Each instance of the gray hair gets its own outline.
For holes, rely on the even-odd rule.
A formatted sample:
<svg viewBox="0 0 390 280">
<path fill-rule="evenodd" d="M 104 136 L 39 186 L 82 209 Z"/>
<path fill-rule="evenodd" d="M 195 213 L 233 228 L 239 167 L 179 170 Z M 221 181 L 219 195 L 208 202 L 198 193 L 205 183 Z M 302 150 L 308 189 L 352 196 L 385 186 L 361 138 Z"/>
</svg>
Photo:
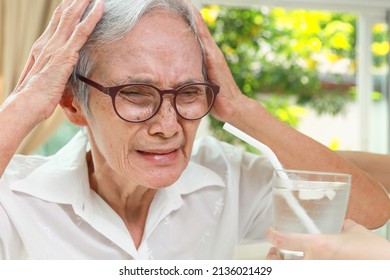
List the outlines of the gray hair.
<svg viewBox="0 0 390 280">
<path fill-rule="evenodd" d="M 182 17 L 193 31 L 202 49 L 203 65 L 203 74 L 206 80 L 206 75 L 204 59 L 204 51 L 196 29 L 192 7 L 187 1 L 183 0 L 105 0 L 105 8 L 103 16 L 88 39 L 86 43 L 80 51 L 79 59 L 72 74 L 68 83 L 76 99 L 81 102 L 88 112 L 88 95 L 87 85 L 77 79 L 76 73 L 88 77 L 93 69 L 95 61 L 94 50 L 103 45 L 112 43 L 119 40 L 129 33 L 135 25 L 142 18 L 152 11 L 157 10 L 168 10 L 176 13 Z M 95 2 L 94 0 L 87 9 L 83 18 L 89 13 Z"/>
</svg>

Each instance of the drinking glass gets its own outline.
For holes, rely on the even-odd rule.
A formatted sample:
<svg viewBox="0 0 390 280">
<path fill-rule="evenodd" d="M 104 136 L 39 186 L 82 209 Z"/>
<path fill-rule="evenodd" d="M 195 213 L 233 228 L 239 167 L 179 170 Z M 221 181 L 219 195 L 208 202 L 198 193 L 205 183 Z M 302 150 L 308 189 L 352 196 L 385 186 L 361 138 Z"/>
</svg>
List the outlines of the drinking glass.
<svg viewBox="0 0 390 280">
<path fill-rule="evenodd" d="M 276 174 L 273 181 L 274 228 L 280 232 L 301 233 L 318 233 L 331 234 L 340 232 L 344 221 L 348 203 L 351 183 L 351 175 L 347 174 L 324 172 L 293 170 L 275 170 Z M 298 259 L 303 257 L 303 252 L 291 251 L 278 249 L 281 257 L 285 259 Z"/>
</svg>

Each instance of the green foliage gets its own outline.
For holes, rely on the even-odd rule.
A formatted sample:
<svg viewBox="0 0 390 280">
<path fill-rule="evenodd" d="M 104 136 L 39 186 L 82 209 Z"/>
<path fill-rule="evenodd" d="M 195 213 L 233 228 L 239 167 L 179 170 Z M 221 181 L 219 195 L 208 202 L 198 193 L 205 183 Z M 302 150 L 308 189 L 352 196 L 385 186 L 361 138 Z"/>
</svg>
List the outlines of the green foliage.
<svg viewBox="0 0 390 280">
<path fill-rule="evenodd" d="M 273 112 L 276 117 L 287 124 L 293 127 L 297 127 L 299 120 L 301 116 L 306 114 L 306 110 L 300 106 L 291 106 L 291 102 L 289 97 L 283 96 L 278 96 L 274 95 L 269 97 L 265 100 L 263 100 L 262 104 L 268 111 Z"/>
<path fill-rule="evenodd" d="M 207 10 L 213 10 L 215 18 L 207 17 L 210 29 L 217 43 L 224 53 L 237 83 L 244 93 L 251 97 L 258 93 L 268 94 L 273 93 L 296 95 L 303 95 L 302 103 L 310 101 L 310 97 L 315 95 L 321 87 L 317 66 L 320 60 L 315 55 L 321 53 L 325 56 L 332 56 L 334 60 L 343 57 L 354 58 L 355 28 L 355 17 L 348 14 L 334 14 L 323 12 L 313 12 L 301 10 L 289 12 L 279 8 L 270 10 L 246 9 L 240 9 L 212 6 L 204 9 L 203 14 L 211 14 Z"/>
<path fill-rule="evenodd" d="M 224 53 L 230 68 L 237 84 L 245 94 L 252 98 L 259 96 L 274 96 L 270 98 L 262 98 L 267 101 L 264 105 L 271 112 L 277 116 L 289 116 L 281 119 L 291 125 L 296 126 L 299 120 L 299 115 L 294 110 L 290 110 L 289 97 L 294 97 L 298 105 L 307 105 L 316 110 L 318 114 L 330 114 L 335 115 L 343 111 L 346 104 L 354 99 L 354 85 L 346 83 L 344 76 L 337 74 L 327 74 L 333 85 L 324 87 L 323 80 L 320 76 L 319 66 L 325 61 L 331 67 L 341 61 L 350 61 L 346 70 L 351 77 L 355 76 L 356 38 L 356 16 L 351 14 L 300 10 L 288 11 L 280 8 L 268 9 L 244 9 L 216 6 L 207 6 L 201 11 L 216 42 Z M 374 31 L 376 41 L 382 43 L 373 48 L 375 67 L 385 63 L 385 56 L 388 52 L 387 31 L 383 26 L 378 26 Z M 214 128 L 221 127 L 220 123 L 214 119 L 210 122 Z M 229 136 L 218 135 L 228 141 Z"/>
</svg>

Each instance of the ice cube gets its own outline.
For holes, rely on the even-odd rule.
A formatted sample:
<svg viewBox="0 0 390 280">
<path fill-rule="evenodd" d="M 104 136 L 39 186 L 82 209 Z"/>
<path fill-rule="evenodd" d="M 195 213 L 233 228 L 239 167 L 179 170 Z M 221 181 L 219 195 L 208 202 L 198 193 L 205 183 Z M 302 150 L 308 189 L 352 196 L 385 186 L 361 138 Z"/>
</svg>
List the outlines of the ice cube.
<svg viewBox="0 0 390 280">
<path fill-rule="evenodd" d="M 326 195 L 325 194 L 324 190 L 300 190 L 299 193 L 299 199 L 302 200 L 317 200 L 322 198 Z"/>
</svg>

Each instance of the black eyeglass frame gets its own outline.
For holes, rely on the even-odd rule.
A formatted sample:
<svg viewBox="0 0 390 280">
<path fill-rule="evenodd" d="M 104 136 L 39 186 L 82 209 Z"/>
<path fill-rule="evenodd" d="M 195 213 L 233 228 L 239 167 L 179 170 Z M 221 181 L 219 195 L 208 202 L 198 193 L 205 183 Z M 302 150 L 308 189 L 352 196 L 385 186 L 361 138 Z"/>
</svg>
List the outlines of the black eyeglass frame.
<svg viewBox="0 0 390 280">
<path fill-rule="evenodd" d="M 102 85 L 79 74 L 76 74 L 76 77 L 81 81 L 105 94 L 109 95 L 111 97 L 114 110 L 118 116 L 120 118 L 125 121 L 133 123 L 137 123 L 144 122 L 150 119 L 157 114 L 162 104 L 164 94 L 173 94 L 173 107 L 178 115 L 182 118 L 186 120 L 197 120 L 202 118 L 209 113 L 215 101 L 215 99 L 220 90 L 220 86 L 211 81 L 191 83 L 183 85 L 176 89 L 161 90 L 158 88 L 152 85 L 144 83 L 132 83 L 128 84 L 109 87 L 102 86 Z M 122 117 L 118 112 L 115 105 L 115 100 L 116 96 L 121 89 L 130 86 L 136 86 L 138 85 L 151 87 L 159 93 L 160 97 L 160 101 L 158 106 L 153 114 L 149 117 L 143 120 L 129 120 Z M 176 98 L 180 91 L 181 90 L 189 86 L 193 86 L 195 85 L 201 85 L 208 86 L 213 92 L 213 99 L 208 109 L 205 114 L 200 117 L 192 119 L 187 118 L 182 116 L 179 112 L 176 106 Z"/>
</svg>

